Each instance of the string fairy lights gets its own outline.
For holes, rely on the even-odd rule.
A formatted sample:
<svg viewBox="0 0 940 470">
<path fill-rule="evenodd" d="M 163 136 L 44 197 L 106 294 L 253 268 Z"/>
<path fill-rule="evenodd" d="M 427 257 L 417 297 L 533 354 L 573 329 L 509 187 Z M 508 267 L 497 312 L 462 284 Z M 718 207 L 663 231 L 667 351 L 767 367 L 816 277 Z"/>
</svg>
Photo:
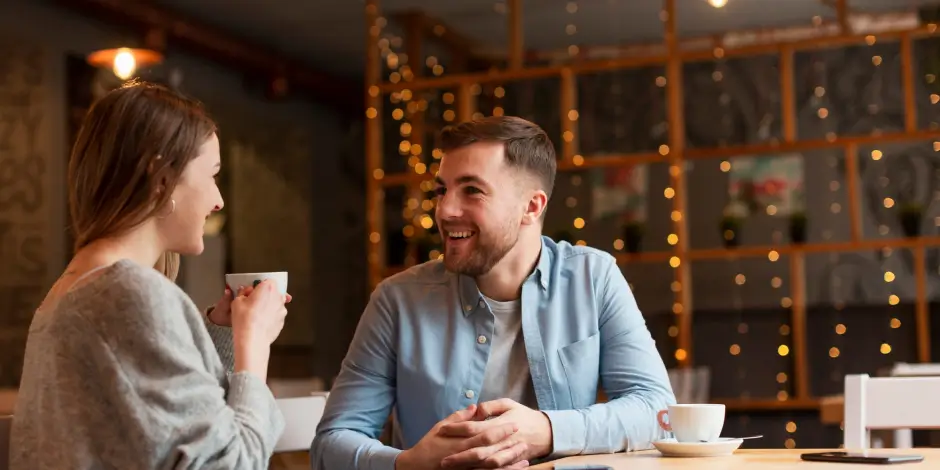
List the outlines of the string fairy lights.
<svg viewBox="0 0 940 470">
<path fill-rule="evenodd" d="M 672 214 L 671 232 L 666 241 L 675 242 L 675 254 L 669 258 L 668 263 L 673 270 L 673 282 L 670 287 L 674 294 L 673 312 L 676 316 L 674 320 L 679 323 L 676 332 L 678 339 L 674 353 L 675 360 L 682 364 L 690 357 L 684 345 L 691 340 L 691 331 L 688 331 L 688 323 L 681 321 L 690 319 L 685 300 L 689 300 L 689 286 L 685 284 L 689 279 L 690 267 L 679 257 L 687 241 L 682 239 L 685 235 L 682 230 L 684 226 L 682 219 L 685 208 L 681 197 L 677 197 L 676 190 L 683 190 L 683 179 L 685 168 L 681 167 L 683 161 L 680 154 L 667 143 L 662 143 L 657 151 L 669 164 L 669 185 L 663 191 L 663 197 L 670 200 L 673 209 Z M 667 64 L 665 77 L 661 76 L 656 79 L 656 85 L 662 88 L 666 87 L 667 77 L 674 76 L 675 82 L 668 85 L 674 87 L 666 89 L 667 120 L 676 109 L 680 120 L 682 115 L 679 98 L 681 97 L 681 63 L 671 62 Z M 659 17 L 667 34 L 667 46 L 672 54 L 678 46 L 677 42 L 669 43 L 668 38 L 672 37 L 677 41 L 674 35 L 670 36 L 668 31 L 675 29 L 675 22 L 669 11 L 661 9 Z M 676 132 L 677 128 L 670 125 L 668 143 L 685 138 Z"/>
<path fill-rule="evenodd" d="M 570 36 L 571 41 L 568 47 L 568 56 L 575 59 L 580 53 L 580 48 L 575 40 L 577 32 L 576 18 L 579 8 L 577 0 L 573 0 L 566 3 L 566 11 L 569 15 L 569 19 L 565 28 L 566 35 Z"/>
<path fill-rule="evenodd" d="M 421 148 L 423 142 L 415 140 L 416 128 L 410 117 L 415 113 L 408 106 L 422 111 L 421 102 L 416 93 L 406 89 L 387 92 L 392 106 L 385 113 L 368 107 L 365 112 L 368 119 L 381 119 L 380 115 L 391 115 L 398 133 L 402 138 L 397 149 L 399 154 L 408 164 L 409 171 L 419 175 L 433 174 L 441 154 L 439 149 Z M 800 299 L 799 293 L 791 290 L 788 296 L 786 287 L 785 272 L 778 270 L 787 265 L 779 261 L 788 251 L 766 250 L 766 262 L 772 263 L 766 277 L 759 277 L 738 266 L 730 274 L 733 294 L 732 302 L 736 311 L 742 311 L 745 300 L 743 289 L 758 283 L 765 285 L 768 280 L 773 290 L 782 289 L 770 300 L 779 299 L 780 308 L 791 309 Z M 754 354 L 754 347 L 760 348 L 763 356 L 773 351 L 781 357 L 787 358 L 798 351 L 792 347 L 800 345 L 789 340 L 801 325 L 784 323 L 778 325 L 778 340 L 769 345 L 749 342 L 746 335 L 755 334 L 756 330 L 749 330 L 749 326 L 742 315 L 737 322 L 730 323 L 738 336 L 724 345 L 733 360 L 740 361 L 744 354 Z M 827 139 L 835 139 L 836 118 L 842 108 L 832 105 L 830 93 L 837 90 L 827 89 L 825 63 L 819 62 L 817 67 L 824 79 L 808 92 L 820 103 L 812 111 L 810 127 L 823 128 Z M 407 83 L 414 79 L 413 71 L 407 68 L 410 63 L 412 67 L 420 58 L 412 57 L 392 51 L 392 38 L 384 38 L 387 51 L 383 49 L 383 60 L 388 68 L 388 82 Z M 558 201 L 573 211 L 563 221 L 565 226 L 572 228 L 578 244 L 585 244 L 583 232 L 594 229 L 594 220 L 584 215 L 585 204 L 577 199 L 583 194 L 573 194 Z M 433 200 L 407 198 L 403 208 L 403 215 L 411 222 L 403 229 L 409 232 L 409 237 L 414 236 L 418 228 L 429 229 L 433 227 L 433 220 L 425 214 L 433 209 Z M 844 306 L 843 295 L 832 299 L 836 319 L 829 326 L 835 334 L 832 344 L 823 344 L 831 364 L 840 364 L 847 353 L 841 349 L 842 341 L 849 330 L 841 320 L 842 310 Z M 823 203 L 821 219 L 825 218 L 825 212 L 836 215 L 853 209 L 844 195 L 849 188 L 844 186 L 845 181 L 834 177 L 829 183 L 830 200 Z M 472 115 L 478 118 L 484 114 L 498 116 L 505 112 L 504 102 L 505 90 L 502 86 L 484 85 L 481 91 L 478 85 L 470 89 L 474 96 L 493 97 L 493 107 Z M 801 396 L 792 385 L 794 381 L 800 384 L 798 372 L 795 381 L 787 370 L 769 371 L 776 383 L 776 399 L 782 401 Z M 578 2 L 568 2 L 565 6 L 574 5 L 573 11 L 568 11 L 572 19 L 565 26 L 565 34 L 569 36 L 569 57 L 574 58 L 589 51 L 580 49 L 575 38 L 579 36 L 578 26 L 573 19 L 578 11 Z M 446 122 L 453 122 L 457 117 L 455 92 L 441 93 L 442 111 L 435 114 Z M 894 289 L 898 283 L 894 270 L 882 266 L 883 279 L 889 289 L 887 300 L 889 306 L 900 305 L 900 292 Z M 670 284 L 670 289 L 676 296 L 671 310 L 677 314 L 686 314 L 691 305 L 683 305 L 681 294 L 686 287 L 680 277 L 676 277 Z M 725 63 L 723 53 L 718 46 L 712 77 L 713 82 L 723 83 L 732 81 Z M 671 179 L 661 192 L 667 204 L 678 205 L 677 196 L 682 195 L 681 179 Z M 727 93 L 723 93 L 717 104 L 723 115 L 719 117 L 725 140 L 732 132 L 726 132 L 726 127 L 732 123 L 728 113 Z M 669 253 L 665 260 L 672 270 L 688 268 L 689 259 L 683 256 L 683 251 L 677 249 L 675 253 Z M 883 148 L 864 152 L 858 157 L 872 160 L 865 163 L 877 162 L 876 168 L 883 163 L 891 149 Z M 813 237 L 821 236 L 823 240 L 832 241 L 839 227 L 822 223 L 814 230 Z M 784 421 L 787 434 L 785 446 L 791 448 L 796 446 L 797 421 Z M 679 245 L 681 232 L 673 226 L 665 237 L 670 249 Z M 903 202 L 893 197 L 883 197 L 878 202 L 887 210 L 897 210 Z M 673 153 L 667 140 L 658 148 L 652 149 L 668 160 Z M 715 161 L 721 172 L 728 173 L 735 169 L 733 160 Z M 588 110 L 584 110 L 582 116 L 577 109 L 562 110 L 570 120 L 588 117 Z M 434 76 L 439 74 L 434 71 L 441 65 L 435 57 L 426 57 L 425 64 Z M 879 55 L 871 55 L 871 66 L 884 68 L 889 62 Z M 669 84 L 666 75 L 645 82 L 664 89 Z M 765 208 L 768 216 L 784 215 L 786 209 L 770 205 Z M 621 252 L 625 247 L 624 240 L 615 236 L 609 247 Z M 582 187 L 582 174 L 568 174 L 572 187 Z M 677 345 L 674 351 L 675 358 L 681 362 L 687 358 L 688 352 Z M 888 223 L 875 226 L 881 236 L 889 236 L 891 229 Z M 675 338 L 680 336 L 680 327 L 678 323 L 668 328 L 669 337 Z M 888 327 L 895 329 L 902 327 L 900 319 L 894 314 L 890 319 Z M 876 346 L 884 354 L 892 354 L 891 345 L 887 341 Z M 683 215 L 681 210 L 673 210 L 670 215 L 672 222 L 679 222 Z M 844 285 L 837 269 L 832 284 L 840 289 Z M 773 246 L 781 244 L 781 232 L 776 230 L 773 234 Z M 375 179 L 380 180 L 386 176 L 383 169 L 377 169 L 372 172 Z M 929 99 L 932 105 L 940 104 L 940 95 L 931 94 Z M 841 258 L 838 253 L 829 254 L 832 264 L 838 264 Z M 829 157 L 828 164 L 834 168 L 838 167 L 838 158 Z M 888 184 L 887 174 L 876 181 L 883 186 Z M 867 106 L 869 113 L 878 112 L 879 105 Z M 750 398 L 743 385 L 741 399 Z M 669 168 L 670 173 L 682 170 L 674 165 Z M 940 140 L 934 144 L 935 151 L 940 151 Z M 887 250 L 882 253 L 890 257 L 893 250 Z M 718 145 L 735 144 L 737 142 L 722 142 Z M 377 232 L 370 239 L 380 240 Z M 931 127 L 937 128 L 937 122 L 931 122 Z M 375 87 L 375 93 L 379 94 L 379 87 Z M 389 147 L 395 150 L 394 141 Z M 622 107 L 613 113 L 622 112 Z M 697 255 L 697 251 L 693 249 L 692 254 Z M 654 198 L 658 191 L 653 190 Z M 923 79 L 928 80 L 929 73 Z M 716 256 L 710 254 L 704 258 Z M 819 247 L 812 247 L 813 252 Z M 834 221 L 838 218 L 829 217 Z M 421 189 L 425 188 L 423 181 Z"/>
</svg>

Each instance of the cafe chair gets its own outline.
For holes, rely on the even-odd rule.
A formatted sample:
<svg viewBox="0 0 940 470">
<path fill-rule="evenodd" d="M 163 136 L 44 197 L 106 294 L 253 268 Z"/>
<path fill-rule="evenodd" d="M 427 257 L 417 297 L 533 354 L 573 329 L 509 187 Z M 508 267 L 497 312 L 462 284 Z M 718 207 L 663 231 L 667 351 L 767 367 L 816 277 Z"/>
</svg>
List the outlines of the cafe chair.
<svg viewBox="0 0 940 470">
<path fill-rule="evenodd" d="M 323 415 L 328 395 L 327 393 L 320 393 L 315 395 L 300 397 L 275 399 L 285 419 L 285 429 L 274 450 L 275 453 L 308 451 L 316 434 L 316 429 Z"/>
<path fill-rule="evenodd" d="M 887 373 L 882 375 L 897 377 L 911 377 L 940 376 L 940 364 L 934 363 L 896 363 Z M 898 429 L 893 432 L 893 447 L 898 448 L 913 448 L 913 434 L 911 429 Z"/>
<path fill-rule="evenodd" d="M 275 398 L 292 398 L 304 396 L 309 396 L 313 394 L 322 393 L 326 391 L 323 379 L 316 377 L 298 379 L 268 379 L 268 386 Z"/>
<path fill-rule="evenodd" d="M 0 470 L 9 470 L 9 451 L 10 437 L 13 418 L 12 416 L 0 416 Z"/>
<path fill-rule="evenodd" d="M 871 377 L 865 373 L 858 375 L 845 375 L 844 410 L 844 447 L 848 450 L 862 450 L 871 448 L 870 431 L 874 429 L 891 429 L 895 430 L 916 429 L 940 429 L 940 407 L 936 406 L 937 397 L 940 397 L 940 377 Z M 910 441 L 894 447 L 900 448 L 911 448 Z"/>
</svg>

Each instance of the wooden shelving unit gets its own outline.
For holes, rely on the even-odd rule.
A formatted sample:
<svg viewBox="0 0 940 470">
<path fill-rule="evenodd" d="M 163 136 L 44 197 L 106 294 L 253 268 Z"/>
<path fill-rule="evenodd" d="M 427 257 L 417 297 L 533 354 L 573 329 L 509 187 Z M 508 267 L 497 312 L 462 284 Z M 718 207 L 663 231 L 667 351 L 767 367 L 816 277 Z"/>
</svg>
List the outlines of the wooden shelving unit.
<svg viewBox="0 0 940 470">
<path fill-rule="evenodd" d="M 918 361 L 930 361 L 930 341 L 926 291 L 925 249 L 940 245 L 940 237 L 862 239 L 857 154 L 859 146 L 897 142 L 940 140 L 940 130 L 918 130 L 912 59 L 913 39 L 938 35 L 935 23 L 909 29 L 878 32 L 876 36 L 851 32 L 844 7 L 838 8 L 840 29 L 835 33 L 785 42 L 767 42 L 736 47 L 724 45 L 712 38 L 679 39 L 676 30 L 676 0 L 663 0 L 662 15 L 665 43 L 632 48 L 634 55 L 606 60 L 581 60 L 562 65 L 525 67 L 522 58 L 522 1 L 508 1 L 509 66 L 480 73 L 461 73 L 436 77 L 417 76 L 394 83 L 381 80 L 379 0 L 367 0 L 365 10 L 367 30 L 366 107 L 367 216 L 368 228 L 367 240 L 369 277 L 372 288 L 385 277 L 401 271 L 407 266 L 386 266 L 384 248 L 384 190 L 399 185 L 414 189 L 433 177 L 429 172 L 384 173 L 382 166 L 382 104 L 384 95 L 402 91 L 447 90 L 456 92 L 456 121 L 468 120 L 475 113 L 472 86 L 549 78 L 559 78 L 561 144 L 559 166 L 561 172 L 593 168 L 629 166 L 644 163 L 664 162 L 670 164 L 670 187 L 676 192 L 671 199 L 673 216 L 672 228 L 679 240 L 669 252 L 615 253 L 621 263 L 669 263 L 675 270 L 678 336 L 676 354 L 680 367 L 689 367 L 695 362 L 691 331 L 693 310 L 690 261 L 766 257 L 772 251 L 789 256 L 789 271 L 793 280 L 791 318 L 793 340 L 794 394 L 787 400 L 726 400 L 730 410 L 790 409 L 795 410 L 818 410 L 819 400 L 809 395 L 805 345 L 806 339 L 805 254 L 903 248 L 912 250 L 916 271 L 916 317 Z M 733 249 L 690 249 L 686 217 L 680 217 L 687 209 L 684 161 L 785 152 L 805 152 L 825 149 L 844 149 L 846 160 L 846 183 L 852 237 L 846 242 L 793 245 L 743 246 Z M 798 140 L 796 133 L 796 114 L 794 94 L 794 52 L 803 50 L 873 44 L 875 39 L 879 42 L 900 41 L 902 80 L 905 112 L 904 131 L 862 135 L 830 135 L 822 139 Z M 707 148 L 685 148 L 683 78 L 682 65 L 689 62 L 768 54 L 779 55 L 782 139 L 765 143 Z M 665 66 L 668 142 L 656 152 L 588 157 L 578 154 L 578 118 L 568 111 L 577 109 L 577 81 L 580 74 L 648 66 Z M 409 118 L 413 122 L 423 123 L 422 111 L 416 109 Z M 406 45 L 408 51 L 420 51 L 420 45 Z M 417 33 L 405 37 L 422 37 Z"/>
</svg>

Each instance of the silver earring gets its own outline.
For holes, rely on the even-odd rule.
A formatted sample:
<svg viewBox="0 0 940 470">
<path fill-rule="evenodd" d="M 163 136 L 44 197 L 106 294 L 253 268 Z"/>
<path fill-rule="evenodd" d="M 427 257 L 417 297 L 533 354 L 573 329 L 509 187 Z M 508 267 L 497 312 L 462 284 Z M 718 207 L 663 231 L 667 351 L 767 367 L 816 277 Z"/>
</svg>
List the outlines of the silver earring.
<svg viewBox="0 0 940 470">
<path fill-rule="evenodd" d="M 160 216 L 157 218 L 161 219 L 164 219 L 175 212 L 176 205 L 175 200 L 176 199 L 172 199 L 170 200 L 171 204 L 171 211 L 165 215 Z"/>
</svg>

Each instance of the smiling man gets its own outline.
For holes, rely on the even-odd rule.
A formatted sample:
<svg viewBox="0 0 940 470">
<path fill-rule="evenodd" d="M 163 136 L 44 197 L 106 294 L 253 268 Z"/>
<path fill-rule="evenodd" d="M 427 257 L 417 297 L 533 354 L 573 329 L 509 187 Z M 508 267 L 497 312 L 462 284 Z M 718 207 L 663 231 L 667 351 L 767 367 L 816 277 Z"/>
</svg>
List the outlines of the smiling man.
<svg viewBox="0 0 940 470">
<path fill-rule="evenodd" d="M 533 123 L 514 117 L 491 117 L 443 129 L 440 141 L 444 154 L 437 177 L 436 222 L 444 240 L 444 260 L 424 263 L 384 280 L 372 294 L 331 393 L 310 451 L 313 470 L 361 469 L 522 468 L 537 459 L 648 448 L 665 434 L 657 426 L 656 413 L 675 401 L 664 366 L 627 283 L 612 256 L 599 250 L 555 242 L 542 235 L 542 224 L 556 173 L 556 153 L 546 133 Z M 394 409 L 393 446 L 385 446 L 376 439 Z M 611 400 L 595 404 L 599 382 Z"/>
</svg>

